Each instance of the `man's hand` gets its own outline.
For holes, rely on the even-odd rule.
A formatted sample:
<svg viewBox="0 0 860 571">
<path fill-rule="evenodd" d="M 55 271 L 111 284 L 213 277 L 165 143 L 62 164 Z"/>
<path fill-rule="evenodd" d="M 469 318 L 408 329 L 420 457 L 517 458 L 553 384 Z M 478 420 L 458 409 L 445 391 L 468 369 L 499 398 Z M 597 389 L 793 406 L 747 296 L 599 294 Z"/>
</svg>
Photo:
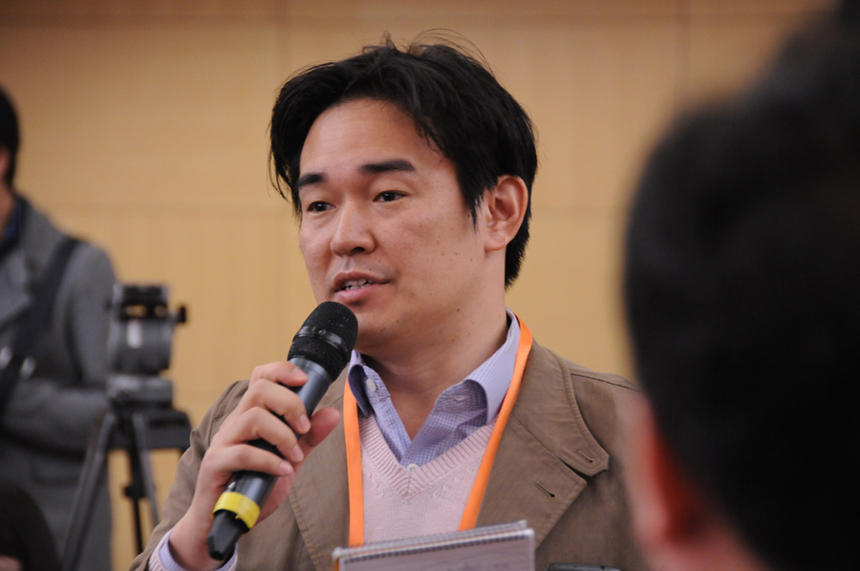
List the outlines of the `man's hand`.
<svg viewBox="0 0 860 571">
<path fill-rule="evenodd" d="M 192 503 L 185 515 L 178 521 L 170 535 L 170 549 L 175 559 L 186 569 L 215 569 L 223 563 L 209 558 L 207 539 L 213 520 L 212 512 L 216 503 L 236 472 L 246 470 L 268 473 L 278 477 L 272 492 L 261 510 L 259 522 L 271 514 L 285 499 L 294 481 L 297 471 L 309 452 L 329 435 L 339 421 L 339 413 L 333 408 L 319 409 L 309 421 L 302 401 L 289 387 L 299 387 L 307 381 L 307 375 L 292 363 L 281 361 L 255 367 L 251 376 L 248 390 L 218 430 L 202 460 Z M 251 445 L 256 439 L 262 439 L 276 446 L 284 458 Z"/>
</svg>

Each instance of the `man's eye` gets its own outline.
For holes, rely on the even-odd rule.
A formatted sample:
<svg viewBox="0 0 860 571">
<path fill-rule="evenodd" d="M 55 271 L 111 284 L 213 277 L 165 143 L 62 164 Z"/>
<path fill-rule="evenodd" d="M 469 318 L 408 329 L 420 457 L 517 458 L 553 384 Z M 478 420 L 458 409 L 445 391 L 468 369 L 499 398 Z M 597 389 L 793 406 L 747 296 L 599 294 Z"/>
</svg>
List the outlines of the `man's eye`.
<svg viewBox="0 0 860 571">
<path fill-rule="evenodd" d="M 331 208 L 330 204 L 321 201 L 317 201 L 309 204 L 305 211 L 310 212 L 320 212 L 325 211 Z"/>
<path fill-rule="evenodd" d="M 390 202 L 402 197 L 403 193 L 395 191 L 385 191 L 378 195 L 376 200 L 380 202 Z"/>
</svg>

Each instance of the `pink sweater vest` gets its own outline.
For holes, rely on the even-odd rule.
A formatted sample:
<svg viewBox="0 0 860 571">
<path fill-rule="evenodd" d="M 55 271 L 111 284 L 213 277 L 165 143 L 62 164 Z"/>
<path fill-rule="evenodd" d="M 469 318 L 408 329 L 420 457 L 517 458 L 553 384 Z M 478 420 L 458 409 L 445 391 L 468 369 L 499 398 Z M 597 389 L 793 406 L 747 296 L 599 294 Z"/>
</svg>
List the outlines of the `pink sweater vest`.
<svg viewBox="0 0 860 571">
<path fill-rule="evenodd" d="M 379 429 L 374 417 L 360 419 L 363 486 L 365 542 L 371 542 L 445 532 L 457 530 L 494 426 L 495 420 L 480 428 L 456 446 L 423 466 L 402 467 L 394 456 Z"/>
</svg>

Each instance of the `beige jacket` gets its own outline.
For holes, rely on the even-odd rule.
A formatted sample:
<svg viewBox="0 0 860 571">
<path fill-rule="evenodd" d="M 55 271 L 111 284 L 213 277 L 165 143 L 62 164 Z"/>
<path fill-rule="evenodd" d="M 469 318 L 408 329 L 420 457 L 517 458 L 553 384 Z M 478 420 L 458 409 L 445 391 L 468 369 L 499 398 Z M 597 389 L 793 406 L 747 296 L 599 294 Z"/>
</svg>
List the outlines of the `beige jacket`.
<svg viewBox="0 0 860 571">
<path fill-rule="evenodd" d="M 636 389 L 622 377 L 595 373 L 573 364 L 535 343 L 526 366 L 521 392 L 503 435 L 476 525 L 484 525 L 525 519 L 535 532 L 536 570 L 541 571 L 551 562 L 590 563 L 617 567 L 624 571 L 646 569 L 632 539 L 623 485 L 621 410 Z M 332 570 L 331 550 L 348 542 L 348 500 L 343 423 L 310 454 L 299 473 L 286 502 L 271 516 L 255 527 L 238 542 L 239 569 Z M 149 556 L 164 533 L 174 525 L 190 504 L 201 459 L 220 423 L 237 404 L 248 384 L 243 381 L 229 386 L 191 435 L 191 446 L 182 459 L 164 509 L 164 519 L 154 532 L 145 551 L 134 562 L 131 569 L 145 569 Z M 320 406 L 342 407 L 344 375 L 327 392 Z"/>
</svg>

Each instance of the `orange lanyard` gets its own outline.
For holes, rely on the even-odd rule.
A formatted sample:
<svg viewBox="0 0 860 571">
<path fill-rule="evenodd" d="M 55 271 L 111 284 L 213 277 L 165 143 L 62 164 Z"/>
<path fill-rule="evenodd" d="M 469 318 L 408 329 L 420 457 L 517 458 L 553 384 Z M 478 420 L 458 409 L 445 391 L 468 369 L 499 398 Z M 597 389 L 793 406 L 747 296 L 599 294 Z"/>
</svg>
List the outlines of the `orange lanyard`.
<svg viewBox="0 0 860 571">
<path fill-rule="evenodd" d="M 475 524 L 501 437 L 518 395 L 528 355 L 532 345 L 532 334 L 517 316 L 521 330 L 513 376 L 505 397 L 466 505 L 459 529 L 464 530 L 473 528 Z M 349 502 L 349 547 L 355 547 L 364 544 L 363 495 L 361 453 L 357 404 L 347 381 L 344 391 L 344 422 L 346 447 Z"/>
</svg>

